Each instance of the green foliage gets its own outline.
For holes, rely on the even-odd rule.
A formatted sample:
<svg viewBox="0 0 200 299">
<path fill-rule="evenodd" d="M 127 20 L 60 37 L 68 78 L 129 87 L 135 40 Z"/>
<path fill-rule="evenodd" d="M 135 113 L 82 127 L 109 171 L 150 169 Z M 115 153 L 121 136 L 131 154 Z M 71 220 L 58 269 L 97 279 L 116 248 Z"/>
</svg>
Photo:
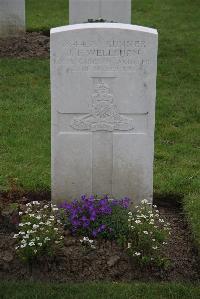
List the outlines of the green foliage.
<svg viewBox="0 0 200 299">
<path fill-rule="evenodd" d="M 200 298 L 200 286 L 186 283 L 145 283 L 143 282 L 127 283 L 110 282 L 92 283 L 87 282 L 81 283 L 69 283 L 65 284 L 61 283 L 57 284 L 52 282 L 48 284 L 43 282 L 42 283 L 20 282 L 8 282 L 0 281 L 0 298 L 5 299 L 56 299 L 127 299 L 195 299 Z"/>
<path fill-rule="evenodd" d="M 58 209 L 53 205 L 48 204 L 43 206 L 37 201 L 32 201 L 34 202 L 26 204 L 26 210 L 23 212 L 19 212 L 19 215 L 21 215 L 21 221 L 19 224 L 20 231 L 14 235 L 14 238 L 17 239 L 17 246 L 15 247 L 20 258 L 25 261 L 31 261 L 35 258 L 41 256 L 54 254 L 55 247 L 62 244 L 61 240 L 63 239 L 61 226 L 59 222 L 55 216 L 55 212 Z"/>
<path fill-rule="evenodd" d="M 160 266 L 166 266 L 166 259 L 162 255 L 162 249 L 167 243 L 166 241 L 170 233 L 170 228 L 168 223 L 165 223 L 164 219 L 161 218 L 157 209 L 156 211 L 156 206 L 151 207 L 147 200 L 143 200 L 141 205 L 136 207 L 135 212 L 129 212 L 128 223 L 129 231 L 127 239 L 128 241 L 127 249 L 131 256 L 141 265 L 153 264 L 155 263 Z"/>
</svg>

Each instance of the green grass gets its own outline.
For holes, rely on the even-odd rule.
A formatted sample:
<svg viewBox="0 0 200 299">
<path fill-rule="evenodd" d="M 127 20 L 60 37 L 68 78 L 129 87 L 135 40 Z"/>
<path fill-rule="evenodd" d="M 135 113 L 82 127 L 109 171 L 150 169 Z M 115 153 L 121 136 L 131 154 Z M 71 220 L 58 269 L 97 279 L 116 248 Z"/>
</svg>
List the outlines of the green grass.
<svg viewBox="0 0 200 299">
<path fill-rule="evenodd" d="M 1 75 L 0 86 L 0 117 L 1 121 L 0 132 L 1 139 L 0 148 L 1 161 L 0 184 L 0 189 L 8 188 L 9 180 L 17 178 L 19 183 L 29 190 L 46 189 L 50 189 L 50 99 L 49 60 L 28 60 L 2 59 L 0 62 Z"/>
<path fill-rule="evenodd" d="M 146 283 L 136 283 L 132 284 L 124 283 L 95 283 L 73 284 L 46 284 L 20 283 L 2 282 L 0 285 L 0 299 L 7 299 L 55 299 L 53 298 L 62 299 L 126 299 L 196 299 L 200 298 L 200 289 L 198 286 L 187 284 L 176 284 L 168 283 L 164 284 L 152 283 L 144 284 Z"/>
<path fill-rule="evenodd" d="M 28 31 L 40 31 L 49 30 L 49 28 L 51 28 L 66 25 L 68 24 L 68 0 L 40 0 L 42 1 L 34 0 L 26 0 L 26 26 Z"/>
</svg>

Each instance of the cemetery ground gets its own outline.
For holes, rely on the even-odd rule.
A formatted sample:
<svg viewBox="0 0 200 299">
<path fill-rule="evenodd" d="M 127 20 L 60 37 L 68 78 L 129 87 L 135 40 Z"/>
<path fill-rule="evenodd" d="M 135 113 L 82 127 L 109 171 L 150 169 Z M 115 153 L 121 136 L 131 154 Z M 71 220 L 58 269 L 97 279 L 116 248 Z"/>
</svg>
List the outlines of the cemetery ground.
<svg viewBox="0 0 200 299">
<path fill-rule="evenodd" d="M 156 118 L 154 183 L 155 201 L 159 206 L 161 212 L 170 222 L 172 226 L 172 235 L 168 252 L 177 267 L 167 277 L 166 273 L 147 272 L 146 277 L 140 273 L 137 279 L 146 280 L 152 275 L 152 280 L 183 280 L 197 283 L 198 275 L 199 258 L 197 252 L 200 246 L 200 226 L 199 217 L 200 213 L 199 190 L 199 163 L 198 158 L 199 142 L 198 87 L 198 50 L 196 41 L 198 24 L 198 2 L 188 3 L 187 1 L 169 0 L 164 2 L 150 0 L 143 3 L 134 0 L 133 9 L 134 24 L 158 28 L 159 34 L 159 45 Z M 67 12 L 63 1 L 50 1 L 54 7 L 50 9 L 49 1 L 27 1 L 27 22 L 29 31 L 39 31 L 44 33 L 29 33 L 25 39 L 7 41 L 7 52 L 3 46 L 3 41 L 0 41 L 0 53 L 2 57 L 0 61 L 1 75 L 0 85 L 1 91 L 1 166 L 2 170 L 0 178 L 2 210 L 5 210 L 9 203 L 18 201 L 50 199 L 50 98 L 48 29 L 52 27 L 65 24 L 65 16 Z M 163 298 L 199 298 L 199 289 L 195 285 L 175 283 L 159 284 L 150 283 L 125 284 L 118 282 L 107 284 L 84 284 L 85 298 L 128 298 L 132 296 L 138 298 L 155 298 L 163 294 Z M 10 288 L 8 296 L 3 298 L 10 298 L 17 291 L 17 298 L 45 298 L 44 291 L 49 293 L 48 298 L 53 298 L 58 291 L 61 298 L 65 298 L 64 293 L 67 287 L 68 298 L 83 298 L 82 284 L 58 285 L 35 285 L 34 290 L 32 284 L 21 284 L 4 282 L 0 284 L 2 295 L 5 288 Z M 2 226 L 3 244 L 6 239 L 8 244 L 12 244 L 9 238 L 10 227 Z M 111 277 L 117 281 L 115 274 L 111 269 Z M 123 279 L 127 279 L 127 263 Z M 9 261 L 12 250 L 6 253 Z M 16 57 L 6 57 L 10 53 Z M 77 280 L 83 280 L 79 276 Z M 95 258 L 100 262 L 99 257 Z"/>
</svg>

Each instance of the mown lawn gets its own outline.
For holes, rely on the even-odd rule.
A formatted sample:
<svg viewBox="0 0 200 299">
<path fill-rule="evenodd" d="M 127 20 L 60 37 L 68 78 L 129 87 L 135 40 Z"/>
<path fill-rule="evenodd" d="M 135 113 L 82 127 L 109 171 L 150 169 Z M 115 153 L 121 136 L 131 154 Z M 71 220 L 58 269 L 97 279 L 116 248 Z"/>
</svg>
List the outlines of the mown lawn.
<svg viewBox="0 0 200 299">
<path fill-rule="evenodd" d="M 157 28 L 159 32 L 159 45 L 156 118 L 155 151 L 154 186 L 155 193 L 163 196 L 168 195 L 183 196 L 184 207 L 196 241 L 200 247 L 200 229 L 199 170 L 200 128 L 199 124 L 200 114 L 199 103 L 198 56 L 200 43 L 199 38 L 199 1 L 177 0 L 148 0 L 144 1 L 134 0 L 132 11 L 132 23 Z M 11 187 L 10 181 L 17 179 L 19 184 L 26 190 L 50 190 L 50 96 L 49 59 L 0 59 L 0 117 L 1 121 L 0 132 L 1 139 L 0 148 L 0 190 L 5 190 Z M 199 289 L 188 285 L 158 284 L 138 284 L 133 285 L 101 284 L 84 285 L 84 295 L 82 285 L 62 285 L 39 286 L 12 284 L 5 294 L 0 298 L 55 298 L 55 294 L 59 290 L 59 298 L 179 298 L 200 298 Z M 46 30 L 52 27 L 68 24 L 68 9 L 67 0 L 45 0 L 41 1 L 26 0 L 27 30 Z M 0 287 L 1 292 L 7 286 L 1 283 Z"/>
<path fill-rule="evenodd" d="M 196 285 L 186 284 L 160 283 L 135 283 L 131 284 L 125 283 L 101 283 L 67 284 L 43 284 L 2 282 L 0 285 L 0 298 L 3 299 L 74 299 L 143 299 L 196 299 L 200 298 L 200 288 Z"/>
</svg>

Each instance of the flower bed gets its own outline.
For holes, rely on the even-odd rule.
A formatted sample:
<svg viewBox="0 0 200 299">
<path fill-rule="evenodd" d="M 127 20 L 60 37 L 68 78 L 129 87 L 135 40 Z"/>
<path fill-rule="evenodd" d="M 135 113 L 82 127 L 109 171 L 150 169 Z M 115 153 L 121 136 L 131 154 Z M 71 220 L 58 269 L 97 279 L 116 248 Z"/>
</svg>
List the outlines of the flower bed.
<svg viewBox="0 0 200 299">
<path fill-rule="evenodd" d="M 37 280 L 77 281 L 102 279 L 106 280 L 159 279 L 183 279 L 197 278 L 198 274 L 195 268 L 195 256 L 191 244 L 188 240 L 188 232 L 180 224 L 177 229 L 177 223 L 183 224 L 179 214 L 172 215 L 168 211 L 154 207 L 153 211 L 146 201 L 132 211 L 128 210 L 128 199 L 116 201 L 110 200 L 106 197 L 98 200 L 94 197 L 83 196 L 80 200 L 69 203 L 63 203 L 58 208 L 44 201 L 20 204 L 20 200 L 16 205 L 14 213 L 18 223 L 8 228 L 4 224 L 0 232 L 0 278 L 17 279 L 27 279 L 31 277 Z M 165 244 L 169 229 L 168 221 L 171 225 L 172 233 L 169 237 L 168 244 Z"/>
</svg>

